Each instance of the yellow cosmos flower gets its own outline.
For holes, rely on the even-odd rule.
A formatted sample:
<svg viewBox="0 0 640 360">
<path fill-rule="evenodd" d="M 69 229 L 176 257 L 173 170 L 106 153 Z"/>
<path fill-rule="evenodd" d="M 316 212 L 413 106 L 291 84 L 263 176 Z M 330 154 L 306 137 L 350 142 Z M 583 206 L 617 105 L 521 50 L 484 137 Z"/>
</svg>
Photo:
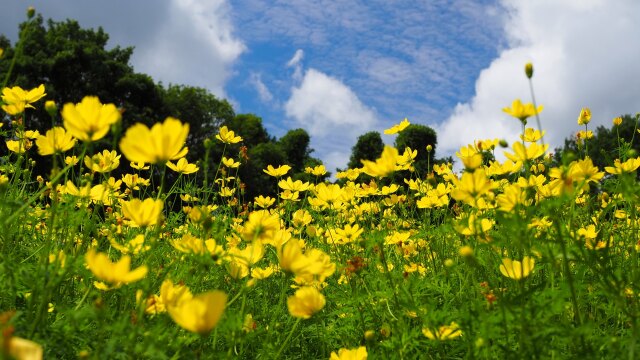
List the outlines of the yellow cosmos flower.
<svg viewBox="0 0 640 360">
<path fill-rule="evenodd" d="M 116 151 L 105 150 L 101 153 L 99 153 L 91 157 L 85 156 L 84 160 L 85 166 L 89 169 L 94 172 L 98 172 L 103 173 L 109 172 L 115 169 L 119 166 L 120 162 L 121 155 L 118 155 Z"/>
<path fill-rule="evenodd" d="M 217 139 L 226 144 L 233 144 L 243 141 L 242 137 L 238 136 L 235 135 L 234 131 L 228 129 L 227 126 L 223 126 L 219 129 L 219 133 L 216 135 L 216 139 Z"/>
<path fill-rule="evenodd" d="M 31 104 L 36 102 L 46 95 L 44 86 L 42 84 L 38 87 L 25 92 L 21 87 L 17 86 L 10 88 L 4 88 L 2 91 L 2 100 L 4 103 L 1 108 L 10 115 L 17 115 L 23 113 L 26 108 L 34 108 Z"/>
<path fill-rule="evenodd" d="M 286 175 L 291 168 L 289 165 L 284 165 L 277 167 L 279 168 L 274 168 L 274 166 L 268 164 L 267 169 L 263 169 L 264 172 L 269 175 L 278 178 L 283 176 Z"/>
<path fill-rule="evenodd" d="M 520 135 L 521 140 L 532 143 L 536 142 L 542 138 L 546 132 L 547 131 L 542 131 L 531 128 L 526 128 L 524 134 Z"/>
<path fill-rule="evenodd" d="M 134 169 L 139 170 L 148 170 L 151 168 L 143 162 L 130 162 L 130 166 Z"/>
<path fill-rule="evenodd" d="M 581 109 L 580 114 L 578 118 L 577 123 L 580 125 L 585 125 L 589 123 L 591 119 L 591 110 L 587 107 L 585 107 Z"/>
<path fill-rule="evenodd" d="M 178 160 L 176 164 L 171 163 L 173 162 L 168 161 L 166 164 L 170 169 L 176 172 L 183 174 L 191 174 L 197 172 L 199 169 L 196 164 L 194 164 L 188 163 L 187 159 L 183 157 Z"/>
<path fill-rule="evenodd" d="M 635 158 L 631 158 L 624 162 L 621 162 L 620 159 L 615 159 L 613 168 L 612 166 L 605 167 L 605 172 L 612 174 L 619 175 L 623 173 L 630 173 L 636 171 L 640 165 L 640 156 Z"/>
<path fill-rule="evenodd" d="M 10 359 L 26 360 L 39 360 L 43 359 L 43 349 L 41 345 L 35 342 L 18 337 L 12 336 L 7 336 L 4 340 L 8 342 L 3 344 L 2 355 L 8 355 Z"/>
<path fill-rule="evenodd" d="M 145 265 L 143 265 L 133 270 L 130 269 L 131 258 L 125 255 L 120 260 L 115 263 L 111 262 L 109 258 L 106 254 L 97 252 L 92 248 L 86 254 L 85 259 L 88 267 L 95 276 L 99 279 L 107 282 L 116 287 L 140 280 L 146 276 L 148 269 Z"/>
<path fill-rule="evenodd" d="M 170 160 L 176 160 L 182 158 L 187 154 L 188 150 L 184 145 L 189 132 L 189 124 L 183 124 L 177 119 L 169 117 L 162 123 L 155 123 L 150 130 L 145 124 L 138 123 L 129 128 L 120 142 L 120 149 L 127 159 L 133 162 L 153 164 L 160 163 L 164 163 Z"/>
<path fill-rule="evenodd" d="M 389 146 L 385 146 L 380 158 L 375 161 L 361 160 L 361 162 L 363 165 L 362 172 L 363 172 L 373 177 L 378 177 L 382 178 L 392 173 L 396 168 L 397 161 L 399 156 L 398 151 L 396 148 Z"/>
<path fill-rule="evenodd" d="M 293 296 L 288 297 L 287 302 L 287 306 L 290 314 L 294 317 L 304 319 L 308 319 L 313 315 L 321 310 L 325 305 L 326 301 L 324 295 L 319 292 L 315 287 L 307 286 L 298 289 Z"/>
<path fill-rule="evenodd" d="M 300 192 L 308 190 L 310 186 L 309 182 L 304 182 L 304 183 L 300 180 L 293 181 L 291 177 L 289 177 L 285 180 L 281 180 L 278 182 L 278 186 L 284 190 L 295 191 Z"/>
<path fill-rule="evenodd" d="M 432 340 L 449 340 L 454 339 L 461 336 L 462 332 L 459 327 L 457 323 L 452 322 L 448 325 L 444 325 L 440 326 L 437 330 L 432 331 L 431 329 L 425 328 L 422 329 L 423 335 L 428 338 Z"/>
<path fill-rule="evenodd" d="M 365 346 L 361 346 L 355 349 L 349 349 L 343 348 L 338 351 L 338 353 L 332 352 L 330 356 L 330 360 L 367 360 L 368 356 L 367 350 Z"/>
<path fill-rule="evenodd" d="M 222 157 L 222 164 L 229 168 L 237 168 L 240 166 L 240 162 L 236 162 L 233 158 L 230 158 Z"/>
<path fill-rule="evenodd" d="M 487 194 L 489 194 L 496 185 L 492 180 L 488 178 L 484 169 L 478 168 L 473 173 L 465 172 L 462 176 L 460 180 L 454 178 L 454 183 L 455 187 L 451 192 L 451 197 L 457 200 L 462 201 L 476 207 L 478 199 Z"/>
<path fill-rule="evenodd" d="M 28 150 L 32 147 L 32 143 L 30 140 L 26 139 L 21 139 L 23 140 L 8 140 L 5 142 L 8 150 L 15 153 L 21 154 Z"/>
<path fill-rule="evenodd" d="M 511 108 L 506 107 L 502 109 L 506 113 L 514 117 L 519 119 L 521 122 L 526 124 L 526 119 L 531 116 L 538 114 L 543 110 L 543 106 L 537 106 L 537 110 L 532 103 L 523 104 L 520 99 L 517 99 L 512 102 Z"/>
<path fill-rule="evenodd" d="M 326 174 L 327 173 L 326 168 L 324 165 L 319 165 L 312 168 L 310 167 L 306 167 L 304 172 L 315 176 L 322 176 Z"/>
<path fill-rule="evenodd" d="M 461 160 L 466 169 L 472 170 L 477 168 L 482 165 L 482 161 L 483 159 L 482 154 L 477 151 L 472 145 L 468 145 L 465 147 L 461 147 L 459 151 L 460 152 L 456 152 L 456 156 Z"/>
<path fill-rule="evenodd" d="M 167 306 L 167 310 L 171 318 L 181 327 L 191 332 L 203 334 L 208 332 L 216 326 L 220 319 L 226 306 L 227 296 L 224 292 L 216 290 L 197 295 L 190 298 L 181 300 L 174 305 Z"/>
<path fill-rule="evenodd" d="M 502 263 L 499 268 L 501 273 L 506 277 L 513 279 L 518 280 L 528 277 L 531 273 L 535 265 L 535 259 L 528 256 L 525 256 L 522 261 L 513 260 L 508 258 L 503 258 Z"/>
<path fill-rule="evenodd" d="M 156 225 L 160 221 L 163 208 L 163 201 L 150 198 L 144 199 L 146 200 L 134 199 L 127 201 L 121 200 L 120 202 L 123 215 L 128 219 L 131 220 L 132 225 L 142 227 Z"/>
<path fill-rule="evenodd" d="M 384 130 L 384 134 L 393 135 L 391 134 L 396 134 L 402 131 L 407 128 L 410 124 L 410 123 L 407 118 L 403 119 L 400 123 L 395 125 L 388 129 Z"/>
<path fill-rule="evenodd" d="M 50 155 L 55 153 L 69 151 L 76 143 L 76 139 L 74 139 L 70 133 L 66 132 L 64 128 L 60 127 L 54 127 L 46 132 L 44 136 L 39 136 L 36 141 L 36 145 L 38 146 L 38 153 L 43 156 Z"/>
<path fill-rule="evenodd" d="M 254 204 L 264 209 L 265 209 L 271 206 L 275 203 L 275 199 L 267 196 L 267 198 L 261 195 L 259 196 L 254 198 Z"/>
<path fill-rule="evenodd" d="M 169 279 L 165 279 L 161 285 L 160 292 L 160 298 L 165 307 L 174 306 L 184 301 L 190 300 L 193 296 L 189 288 L 183 284 L 175 284 Z"/>
<path fill-rule="evenodd" d="M 110 126 L 114 124 L 120 120 L 121 114 L 114 104 L 102 104 L 98 98 L 93 96 L 86 96 L 80 103 L 76 104 L 68 103 L 63 106 L 62 114 L 64 127 L 76 138 L 82 141 L 95 141 L 104 137 L 109 130 Z"/>
<path fill-rule="evenodd" d="M 509 153 L 505 151 L 504 154 L 506 157 L 514 162 L 524 162 L 528 160 L 532 160 L 544 155 L 550 144 L 540 145 L 536 143 L 531 143 L 527 148 L 520 142 L 515 142 L 512 146 L 514 153 Z"/>
</svg>

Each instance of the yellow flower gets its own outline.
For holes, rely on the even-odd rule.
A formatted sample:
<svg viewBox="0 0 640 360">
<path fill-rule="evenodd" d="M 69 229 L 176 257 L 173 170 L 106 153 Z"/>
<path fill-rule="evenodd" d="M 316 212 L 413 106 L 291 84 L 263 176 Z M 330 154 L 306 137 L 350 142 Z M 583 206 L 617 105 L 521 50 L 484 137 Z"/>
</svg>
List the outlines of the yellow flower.
<svg viewBox="0 0 640 360">
<path fill-rule="evenodd" d="M 222 157 L 222 162 L 226 167 L 231 168 L 237 168 L 240 166 L 240 162 L 236 162 L 233 158 L 230 158 Z"/>
<path fill-rule="evenodd" d="M 275 199 L 267 196 L 267 198 L 261 195 L 259 196 L 254 198 L 254 204 L 264 209 L 269 207 L 273 205 L 275 201 Z"/>
<path fill-rule="evenodd" d="M 238 136 L 235 135 L 234 131 L 228 130 L 227 126 L 223 126 L 219 129 L 219 133 L 216 135 L 216 139 L 217 139 L 226 144 L 234 144 L 239 142 L 243 140 L 242 137 Z"/>
<path fill-rule="evenodd" d="M 304 319 L 309 319 L 314 314 L 321 310 L 325 305 L 326 301 L 324 296 L 315 287 L 305 286 L 298 289 L 293 296 L 288 297 L 287 302 L 287 306 L 290 314 L 294 317 Z"/>
<path fill-rule="evenodd" d="M 150 185 L 150 181 L 151 180 L 142 178 L 137 174 L 127 174 L 123 175 L 122 180 L 129 189 L 135 190 L 139 190 L 141 185 L 142 186 L 148 186 Z"/>
<path fill-rule="evenodd" d="M 62 113 L 64 127 L 76 138 L 82 141 L 95 141 L 104 137 L 109 130 L 110 126 L 114 124 L 120 120 L 121 115 L 115 105 L 111 104 L 102 104 L 98 98 L 93 96 L 85 96 L 79 104 L 68 103 L 63 106 Z"/>
<path fill-rule="evenodd" d="M 295 191 L 300 192 L 308 190 L 310 186 L 309 182 L 304 182 L 304 183 L 300 180 L 293 181 L 291 177 L 289 177 L 285 180 L 281 180 L 278 182 L 278 186 L 284 190 Z"/>
<path fill-rule="evenodd" d="M 587 107 L 585 107 L 581 109 L 580 114 L 578 118 L 577 123 L 580 125 L 585 125 L 589 123 L 591 119 L 591 110 Z"/>
<path fill-rule="evenodd" d="M 483 159 L 482 154 L 477 151 L 473 146 L 469 145 L 468 146 L 460 148 L 459 152 L 456 152 L 456 156 L 461 160 L 466 169 L 472 170 L 477 168 L 482 165 L 482 161 Z"/>
<path fill-rule="evenodd" d="M 191 174 L 197 172 L 199 169 L 196 164 L 194 164 L 188 163 L 187 159 L 183 157 L 178 160 L 176 164 L 174 164 L 170 161 L 166 162 L 167 167 L 176 172 L 183 174 Z"/>
<path fill-rule="evenodd" d="M 91 157 L 85 156 L 84 160 L 85 166 L 89 169 L 94 172 L 98 172 L 103 173 L 109 172 L 115 169 L 119 166 L 120 162 L 121 155 L 118 155 L 116 151 L 105 150 L 101 153 L 99 153 Z"/>
<path fill-rule="evenodd" d="M 0 350 L 4 356 L 6 351 L 8 352 L 5 354 L 10 356 L 8 357 L 12 359 L 23 360 L 39 360 L 43 359 L 43 349 L 41 345 L 35 342 L 18 337 L 11 336 L 4 339 L 9 342 L 4 344 L 3 345 L 3 349 Z"/>
<path fill-rule="evenodd" d="M 17 115 L 23 113 L 26 108 L 34 108 L 31 104 L 39 100 L 46 95 L 44 86 L 42 84 L 38 87 L 25 92 L 21 87 L 17 86 L 10 88 L 4 88 L 2 91 L 2 101 L 6 104 L 2 105 L 2 109 L 10 115 Z"/>
<path fill-rule="evenodd" d="M 134 169 L 139 170 L 148 170 L 151 168 L 143 162 L 130 162 L 130 166 Z"/>
<path fill-rule="evenodd" d="M 263 169 L 264 172 L 269 175 L 278 178 L 283 176 L 286 175 L 291 168 L 289 165 L 284 165 L 277 167 L 279 168 L 275 168 L 271 165 L 267 165 L 267 169 Z"/>
<path fill-rule="evenodd" d="M 462 332 L 459 327 L 457 323 L 452 322 L 448 325 L 444 325 L 440 326 L 437 330 L 433 331 L 427 328 L 423 328 L 422 331 L 424 336 L 432 340 L 449 340 L 454 339 L 462 335 Z"/>
<path fill-rule="evenodd" d="M 305 169 L 305 173 L 311 174 L 315 176 L 322 176 L 326 174 L 327 173 L 326 169 L 324 165 L 319 165 L 312 168 L 310 167 L 306 167 Z"/>
<path fill-rule="evenodd" d="M 535 115 L 543 110 L 543 106 L 537 106 L 537 110 L 532 103 L 523 104 L 520 99 L 517 99 L 512 102 L 511 108 L 506 107 L 501 109 L 506 113 L 514 117 L 519 119 L 521 122 L 526 123 L 526 119 L 531 116 Z"/>
<path fill-rule="evenodd" d="M 23 140 L 7 140 L 6 143 L 7 149 L 15 153 L 21 154 L 28 150 L 32 147 L 32 143 L 30 140 L 26 139 L 21 139 Z"/>
<path fill-rule="evenodd" d="M 462 176 L 460 180 L 455 179 L 454 182 L 455 187 L 451 192 L 451 197 L 457 200 L 462 201 L 472 206 L 476 206 L 479 199 L 486 194 L 489 194 L 495 186 L 494 182 L 488 178 L 484 169 L 478 168 L 473 173 L 465 172 Z"/>
<path fill-rule="evenodd" d="M 163 207 L 163 201 L 150 198 L 148 198 L 143 201 L 139 199 L 133 199 L 129 201 L 121 200 L 120 202 L 123 215 L 127 218 L 131 220 L 133 226 L 137 226 L 144 227 L 158 224 L 161 218 Z"/>
<path fill-rule="evenodd" d="M 191 332 L 203 334 L 208 332 L 216 326 L 220 319 L 226 306 L 227 296 L 224 292 L 216 290 L 200 294 L 192 297 L 183 299 L 175 304 L 167 306 L 167 310 L 171 318 L 181 327 Z"/>
<path fill-rule="evenodd" d="M 184 146 L 186 140 L 189 132 L 189 124 L 183 124 L 177 119 L 168 116 L 163 123 L 155 123 L 150 130 L 145 124 L 138 123 L 129 128 L 120 142 L 120 149 L 127 159 L 133 162 L 153 164 L 160 163 L 164 163 L 170 160 L 176 160 L 185 156 L 188 152 L 188 148 Z"/>
<path fill-rule="evenodd" d="M 507 152 L 503 152 L 506 157 L 514 162 L 524 162 L 528 160 L 532 160 L 537 158 L 543 155 L 548 148 L 550 144 L 540 145 L 536 143 L 531 143 L 527 148 L 520 142 L 516 142 L 511 146 L 514 151 L 513 154 Z"/>
<path fill-rule="evenodd" d="M 630 173 L 636 170 L 640 165 L 640 157 L 635 158 L 631 158 L 623 163 L 618 159 L 614 159 L 614 167 L 605 167 L 605 171 L 611 174 L 615 174 L 619 175 L 623 173 Z"/>
<path fill-rule="evenodd" d="M 388 129 L 384 130 L 384 133 L 389 135 L 396 134 L 402 131 L 407 128 L 410 124 L 410 123 L 407 118 L 403 119 L 400 123 L 395 125 Z"/>
<path fill-rule="evenodd" d="M 131 258 L 125 255 L 120 260 L 115 263 L 111 262 L 106 254 L 97 252 L 92 248 L 86 254 L 85 259 L 88 267 L 95 276 L 99 279 L 108 282 L 115 287 L 119 287 L 119 286 L 140 280 L 146 276 L 148 269 L 145 265 L 143 265 L 133 270 L 130 269 Z"/>
<path fill-rule="evenodd" d="M 392 173 L 396 168 L 397 161 L 399 156 L 398 151 L 395 147 L 385 146 L 380 158 L 375 161 L 361 160 L 361 162 L 363 165 L 362 172 L 363 172 L 373 177 L 378 177 L 382 178 Z"/>
<path fill-rule="evenodd" d="M 367 360 L 368 356 L 367 350 L 365 346 L 361 346 L 355 349 L 349 349 L 343 348 L 338 351 L 338 353 L 332 352 L 330 356 L 330 360 Z"/>
<path fill-rule="evenodd" d="M 535 264 L 535 260 L 529 256 L 525 256 L 522 261 L 513 260 L 508 258 L 503 258 L 502 263 L 499 268 L 501 273 L 506 277 L 513 279 L 518 280 L 525 278 L 529 276 L 533 270 Z"/>
<path fill-rule="evenodd" d="M 256 240 L 264 242 L 272 239 L 276 231 L 280 229 L 280 220 L 278 215 L 269 213 L 267 210 L 258 210 L 260 211 L 255 211 L 249 214 L 249 219 L 244 223 L 244 228 L 241 234 L 246 241 L 256 241 Z"/>
<path fill-rule="evenodd" d="M 183 284 L 175 284 L 169 279 L 165 279 L 161 285 L 160 292 L 160 298 L 165 307 L 174 306 L 184 301 L 189 300 L 193 297 L 191 292 L 188 287 Z"/>
<path fill-rule="evenodd" d="M 76 141 L 70 133 L 66 132 L 64 128 L 60 127 L 54 127 L 46 132 L 45 136 L 40 135 L 36 141 L 36 145 L 38 146 L 38 153 L 43 156 L 47 155 L 51 155 L 58 152 L 63 152 L 67 151 L 75 146 Z"/>
<path fill-rule="evenodd" d="M 536 142 L 542 138 L 546 132 L 547 131 L 542 131 L 531 128 L 526 128 L 524 134 L 521 134 L 520 137 L 523 141 L 528 142 L 532 142 L 530 143 Z"/>
<path fill-rule="evenodd" d="M 621 125 L 622 121 L 623 121 L 622 117 L 617 117 L 613 119 L 612 122 L 614 126 L 618 126 Z"/>
</svg>

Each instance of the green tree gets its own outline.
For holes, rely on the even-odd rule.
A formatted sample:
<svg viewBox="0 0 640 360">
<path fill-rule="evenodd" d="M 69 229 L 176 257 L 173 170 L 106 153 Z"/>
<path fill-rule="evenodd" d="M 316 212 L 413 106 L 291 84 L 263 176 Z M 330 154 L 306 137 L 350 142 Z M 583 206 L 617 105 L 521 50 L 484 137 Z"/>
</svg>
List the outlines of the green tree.
<svg viewBox="0 0 640 360">
<path fill-rule="evenodd" d="M 615 159 L 624 158 L 629 150 L 633 150 L 636 154 L 640 152 L 640 144 L 637 131 L 640 119 L 640 115 L 633 116 L 629 115 L 623 115 L 621 125 L 611 127 L 599 126 L 593 131 L 593 138 L 589 139 L 583 140 L 578 142 L 575 137 L 567 138 L 563 147 L 555 149 L 554 158 L 560 164 L 563 154 L 572 153 L 580 157 L 587 155 L 592 159 L 593 163 L 601 169 L 612 164 Z"/>
<path fill-rule="evenodd" d="M 241 180 L 246 184 L 245 195 L 247 201 L 253 201 L 254 196 L 265 195 L 275 196 L 277 193 L 277 183 L 276 179 L 268 175 L 263 171 L 269 165 L 278 166 L 286 163 L 286 155 L 277 143 L 271 142 L 263 142 L 249 149 L 248 153 L 249 159 L 248 163 L 240 168 Z"/>
<path fill-rule="evenodd" d="M 278 140 L 278 144 L 286 156 L 288 164 L 292 167 L 292 171 L 296 173 L 304 171 L 305 163 L 310 156 L 312 151 L 309 147 L 310 141 L 310 136 L 304 129 L 298 128 L 299 129 L 290 130 Z"/>
<path fill-rule="evenodd" d="M 351 157 L 348 164 L 348 168 L 358 168 L 362 167 L 361 160 L 376 160 L 382 153 L 384 149 L 384 143 L 379 132 L 371 131 L 359 136 L 356 143 L 352 149 Z"/>
</svg>

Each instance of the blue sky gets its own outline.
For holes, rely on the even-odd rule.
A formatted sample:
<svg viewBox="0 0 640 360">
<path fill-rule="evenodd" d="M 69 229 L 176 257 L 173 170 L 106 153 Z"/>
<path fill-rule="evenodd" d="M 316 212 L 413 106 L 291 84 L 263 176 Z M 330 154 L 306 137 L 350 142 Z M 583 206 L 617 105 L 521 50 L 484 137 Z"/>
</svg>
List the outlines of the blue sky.
<svg viewBox="0 0 640 360">
<path fill-rule="evenodd" d="M 332 170 L 345 165 L 358 135 L 374 130 L 381 131 L 406 117 L 412 122 L 433 126 L 438 134 L 438 156 L 452 155 L 461 146 L 476 139 L 493 138 L 516 139 L 520 125 L 500 110 L 518 97 L 529 102 L 528 84 L 521 68 L 529 60 L 535 64 L 534 82 L 538 101 L 546 107 L 542 114 L 543 127 L 549 132 L 545 139 L 555 146 L 578 129 L 575 120 L 582 106 L 591 106 L 595 124 L 609 124 L 613 116 L 640 111 L 640 67 L 636 66 L 640 47 L 629 45 L 640 36 L 640 26 L 633 15 L 640 13 L 639 0 L 485 0 L 429 0 L 417 1 L 395 0 L 159 0 L 155 1 L 43 0 L 25 1 L 7 0 L 0 15 L 0 32 L 14 39 L 26 7 L 33 4 L 44 16 L 59 20 L 75 18 L 85 27 L 103 27 L 111 36 L 111 45 L 136 46 L 132 63 L 136 69 L 164 82 L 201 86 L 231 101 L 238 112 L 261 115 L 270 133 L 279 137 L 289 129 L 302 127 L 310 133 L 315 154 Z M 385 141 L 391 144 L 395 138 L 384 136 Z"/>
</svg>

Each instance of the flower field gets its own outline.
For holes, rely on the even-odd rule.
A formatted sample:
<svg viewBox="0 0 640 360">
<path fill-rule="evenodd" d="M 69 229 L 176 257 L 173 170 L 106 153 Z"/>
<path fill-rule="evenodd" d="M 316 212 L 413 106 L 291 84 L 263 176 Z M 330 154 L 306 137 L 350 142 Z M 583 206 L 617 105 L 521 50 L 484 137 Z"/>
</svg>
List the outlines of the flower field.
<svg viewBox="0 0 640 360">
<path fill-rule="evenodd" d="M 615 161 L 600 169 L 583 152 L 552 159 L 542 130 L 531 125 L 544 108 L 517 100 L 503 110 L 522 123 L 521 139 L 511 144 L 495 139 L 483 139 L 460 149 L 456 158 L 466 169 L 456 174 L 450 164 L 431 164 L 426 175 L 411 170 L 417 149 L 386 147 L 376 162 L 363 160 L 360 168 L 338 172 L 336 183 L 291 179 L 288 164 L 272 164 L 265 169 L 278 196 L 246 198 L 238 170 L 249 160 L 241 153 L 226 152 L 211 168 L 204 159 L 192 159 L 185 144 L 190 125 L 170 116 L 149 127 L 139 123 L 117 132 L 113 131 L 127 114 L 91 95 L 76 103 L 56 104 L 46 99 L 47 84 L 31 89 L 9 86 L 2 88 L 2 111 L 6 114 L 0 132 L 6 150 L 0 160 L 0 351 L 3 357 L 35 358 L 174 359 L 186 358 L 300 359 L 583 358 L 632 359 L 640 357 L 640 226 L 637 173 L 640 159 L 629 147 L 635 139 L 619 139 Z M 27 127 L 32 107 L 45 107 L 51 116 L 52 127 L 42 134 Z M 223 126 L 206 141 L 230 147 L 243 141 L 236 131 Z M 576 126 L 584 149 L 589 146 L 590 110 L 580 109 Z M 50 165 L 47 177 L 33 176 L 36 156 Z M 327 170 L 321 165 L 306 170 L 310 176 L 321 177 Z M 410 122 L 404 120 L 384 133 L 402 132 Z M 113 176 L 126 162 L 133 171 Z M 524 73 L 531 79 L 530 64 Z"/>
</svg>

